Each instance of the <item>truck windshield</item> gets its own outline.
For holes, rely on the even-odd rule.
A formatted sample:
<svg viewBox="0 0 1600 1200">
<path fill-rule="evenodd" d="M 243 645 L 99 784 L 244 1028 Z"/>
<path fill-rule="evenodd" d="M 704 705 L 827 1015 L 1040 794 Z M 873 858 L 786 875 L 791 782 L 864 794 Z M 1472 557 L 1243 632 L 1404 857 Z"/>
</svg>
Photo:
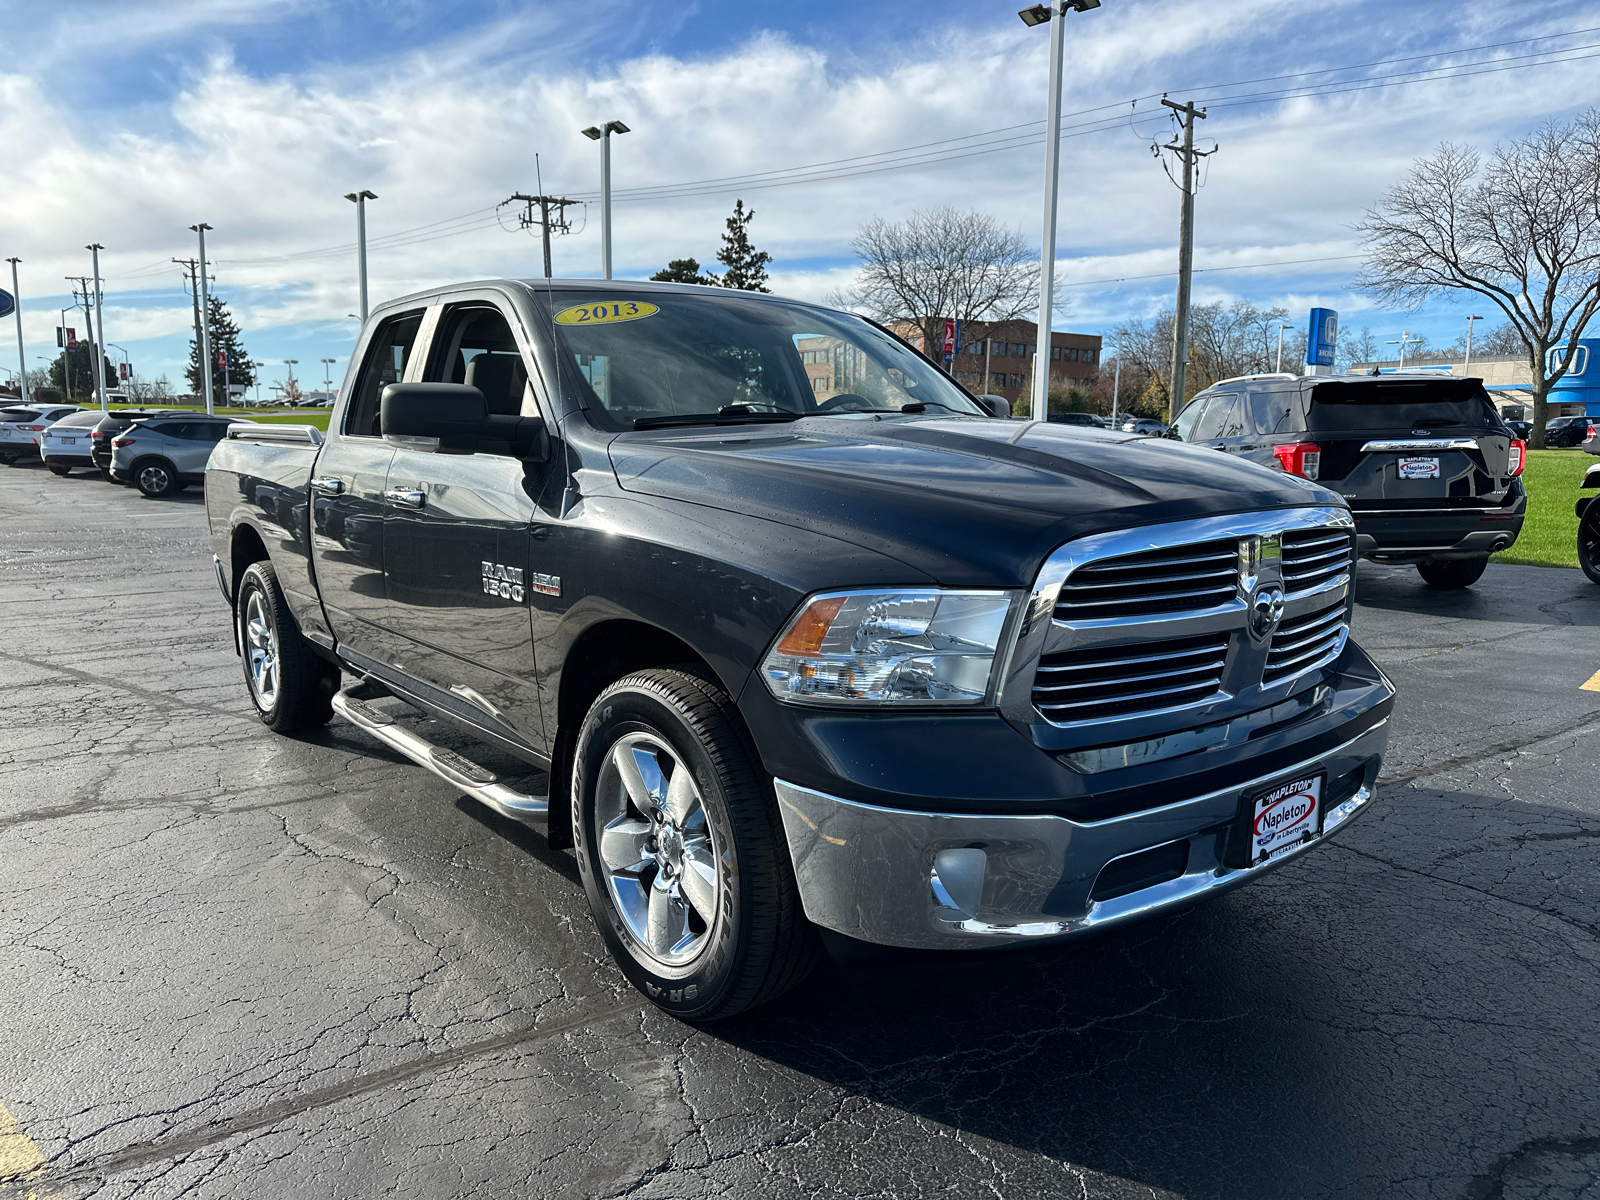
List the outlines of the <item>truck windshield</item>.
<svg viewBox="0 0 1600 1200">
<path fill-rule="evenodd" d="M 669 418 L 716 417 L 719 412 L 802 415 L 901 411 L 905 405 L 923 405 L 928 412 L 985 415 L 948 377 L 894 338 L 860 318 L 788 303 L 709 293 L 703 296 L 673 292 L 630 293 L 555 289 L 537 297 L 547 303 L 563 366 L 571 365 L 595 423 L 617 432 Z"/>
<path fill-rule="evenodd" d="M 1485 392 L 1477 381 L 1440 379 L 1411 381 L 1331 382 L 1314 387 L 1312 394 L 1311 426 L 1318 430 L 1358 432 L 1378 428 L 1424 428 L 1431 431 L 1446 426 L 1492 427 L 1500 424 Z"/>
</svg>

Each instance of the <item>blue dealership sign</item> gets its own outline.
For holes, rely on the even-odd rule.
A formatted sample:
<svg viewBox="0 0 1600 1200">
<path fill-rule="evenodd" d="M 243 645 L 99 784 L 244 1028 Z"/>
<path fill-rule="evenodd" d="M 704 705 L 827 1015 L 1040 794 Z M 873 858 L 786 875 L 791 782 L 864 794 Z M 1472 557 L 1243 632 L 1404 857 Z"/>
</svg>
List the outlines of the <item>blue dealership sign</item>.
<svg viewBox="0 0 1600 1200">
<path fill-rule="evenodd" d="M 16 306 L 15 299 L 10 293 L 0 290 L 0 318 L 11 315 L 15 310 Z"/>
<path fill-rule="evenodd" d="M 1306 358 L 1306 364 L 1310 366 L 1333 366 L 1335 362 L 1338 325 L 1338 315 L 1335 310 L 1324 308 L 1313 308 L 1310 312 Z"/>
</svg>

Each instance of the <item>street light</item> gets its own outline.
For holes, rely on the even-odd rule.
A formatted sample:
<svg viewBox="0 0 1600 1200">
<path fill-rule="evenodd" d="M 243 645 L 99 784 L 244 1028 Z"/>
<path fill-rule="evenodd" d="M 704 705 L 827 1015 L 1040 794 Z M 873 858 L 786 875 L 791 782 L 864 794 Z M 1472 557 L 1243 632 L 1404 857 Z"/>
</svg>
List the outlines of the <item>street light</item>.
<svg viewBox="0 0 1600 1200">
<path fill-rule="evenodd" d="M 1278 338 L 1275 365 L 1275 373 L 1281 373 L 1282 367 L 1283 334 L 1286 329 L 1295 328 L 1290 324 L 1280 323 L 1278 329 Z"/>
<path fill-rule="evenodd" d="M 378 199 L 376 194 L 369 190 L 363 189 L 357 192 L 345 194 L 344 198 L 356 204 L 358 216 L 358 265 L 360 318 L 364 324 L 369 313 L 366 232 L 364 209 L 366 199 Z"/>
<path fill-rule="evenodd" d="M 338 361 L 336 358 L 321 358 L 319 361 L 324 365 L 325 383 L 325 390 L 331 390 L 331 365 Z"/>
<path fill-rule="evenodd" d="M 14 305 L 20 374 L 20 398 L 24 404 L 28 403 L 29 395 L 26 376 L 25 349 L 22 322 L 20 293 L 17 268 L 21 258 L 13 256 L 6 260 L 11 264 L 13 280 L 12 298 Z"/>
<path fill-rule="evenodd" d="M 608 281 L 612 277 L 610 158 L 609 140 L 612 133 L 621 134 L 632 132 L 622 121 L 611 120 L 601 127 L 592 126 L 582 130 L 583 135 L 601 143 L 601 226 L 602 248 L 602 277 Z"/>
<path fill-rule="evenodd" d="M 1465 361 L 1463 367 L 1463 376 L 1469 374 L 1470 370 L 1473 330 L 1473 323 L 1478 320 L 1486 319 L 1478 315 L 1469 315 L 1467 322 Z"/>
<path fill-rule="evenodd" d="M 1049 4 L 1036 4 L 1018 12 L 1020 17 L 1028 27 L 1051 23 L 1051 40 L 1048 101 L 1047 105 L 1043 232 L 1041 252 L 1040 288 L 1031 418 L 1037 422 L 1047 418 L 1050 371 L 1050 334 L 1052 319 L 1058 197 L 1062 81 L 1065 33 L 1064 17 L 1067 11 L 1083 12 L 1100 7 L 1100 0 L 1050 0 Z"/>
</svg>

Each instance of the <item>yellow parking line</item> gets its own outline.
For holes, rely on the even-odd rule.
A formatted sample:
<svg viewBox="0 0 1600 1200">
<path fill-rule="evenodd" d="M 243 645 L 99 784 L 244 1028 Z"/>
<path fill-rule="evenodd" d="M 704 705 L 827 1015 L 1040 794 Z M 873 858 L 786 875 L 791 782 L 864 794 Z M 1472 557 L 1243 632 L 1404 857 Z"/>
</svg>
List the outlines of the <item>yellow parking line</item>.
<svg viewBox="0 0 1600 1200">
<path fill-rule="evenodd" d="M 1584 690 L 1594 692 L 1600 692 L 1600 671 L 1598 671 L 1580 686 L 1580 690 Z"/>
<path fill-rule="evenodd" d="M 0 1102 L 0 1183 L 20 1180 L 38 1170 L 45 1160 L 43 1155 L 29 1137 L 19 1128 L 4 1104 Z"/>
</svg>

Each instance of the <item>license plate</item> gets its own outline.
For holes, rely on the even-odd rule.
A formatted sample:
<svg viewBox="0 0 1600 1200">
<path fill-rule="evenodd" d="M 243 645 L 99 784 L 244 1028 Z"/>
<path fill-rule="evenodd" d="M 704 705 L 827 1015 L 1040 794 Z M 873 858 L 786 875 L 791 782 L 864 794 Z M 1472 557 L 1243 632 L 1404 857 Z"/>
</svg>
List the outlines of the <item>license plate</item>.
<svg viewBox="0 0 1600 1200">
<path fill-rule="evenodd" d="M 58 439 L 62 445 L 72 445 L 76 443 L 76 437 L 62 437 Z"/>
<path fill-rule="evenodd" d="M 1248 862 L 1252 867 L 1273 857 L 1290 847 L 1320 835 L 1323 822 L 1323 797 L 1326 781 L 1326 773 L 1317 773 L 1292 780 L 1244 798 L 1241 818 L 1248 821 Z"/>
<path fill-rule="evenodd" d="M 1417 480 L 1436 479 L 1440 477 L 1440 460 L 1436 458 L 1401 458 L 1398 463 L 1398 478 Z"/>
</svg>

